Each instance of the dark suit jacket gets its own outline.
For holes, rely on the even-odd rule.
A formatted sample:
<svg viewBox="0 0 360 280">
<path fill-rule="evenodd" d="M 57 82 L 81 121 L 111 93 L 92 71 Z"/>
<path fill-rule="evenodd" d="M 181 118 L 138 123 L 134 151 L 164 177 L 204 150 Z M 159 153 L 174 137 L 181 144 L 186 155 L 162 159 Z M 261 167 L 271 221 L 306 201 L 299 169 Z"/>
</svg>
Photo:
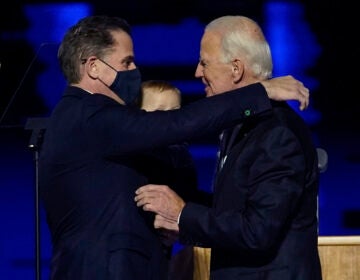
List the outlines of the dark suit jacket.
<svg viewBox="0 0 360 280">
<path fill-rule="evenodd" d="M 151 150 L 139 156 L 138 164 L 139 162 L 138 170 L 148 178 L 149 182 L 156 184 L 164 184 L 169 186 L 186 201 L 191 197 L 193 193 L 197 191 L 197 174 L 196 167 L 191 154 L 188 149 L 188 143 L 182 143 L 180 144 L 175 144 Z"/>
<path fill-rule="evenodd" d="M 230 279 L 263 280 L 321 280 L 321 271 L 317 245 L 318 229 L 317 215 L 318 175 L 316 150 L 313 145 L 311 134 L 304 122 L 286 103 L 275 103 L 274 111 L 244 121 L 243 126 L 234 128 L 231 142 L 226 145 L 227 157 L 222 169 L 218 172 L 215 184 L 213 205 L 211 209 L 197 204 L 189 203 L 183 209 L 180 220 L 180 237 L 182 242 L 204 247 L 211 247 L 211 279 L 222 280 Z"/>
<path fill-rule="evenodd" d="M 148 182 L 145 176 L 136 169 L 136 156 L 150 148 L 184 141 L 208 133 L 212 133 L 246 118 L 245 110 L 249 108 L 252 114 L 270 109 L 271 106 L 264 89 L 259 83 L 240 91 L 241 94 L 235 92 L 203 99 L 173 112 L 167 111 L 148 112 L 122 105 L 101 94 L 90 94 L 77 87 L 68 87 L 63 96 L 51 115 L 45 135 L 39 159 L 39 178 L 40 194 L 43 202 L 52 239 L 53 251 L 51 262 L 51 280 L 62 280 L 152 279 L 161 280 L 167 278 L 167 259 L 162 249 L 158 236 L 153 228 L 152 217 L 135 205 L 134 198 L 136 189 Z"/>
<path fill-rule="evenodd" d="M 203 193 L 198 188 L 196 167 L 191 154 L 186 143 L 181 143 L 155 149 L 145 153 L 139 157 L 138 164 L 138 171 L 146 176 L 149 182 L 155 184 L 164 184 L 169 186 L 186 201 L 190 199 L 197 199 L 199 193 Z M 193 265 L 192 246 L 186 246 L 184 247 L 176 242 L 173 247 L 164 245 L 164 251 L 169 259 L 169 265 L 168 280 L 177 280 L 192 279 L 193 269 Z M 208 197 L 211 195 L 204 192 Z"/>
</svg>

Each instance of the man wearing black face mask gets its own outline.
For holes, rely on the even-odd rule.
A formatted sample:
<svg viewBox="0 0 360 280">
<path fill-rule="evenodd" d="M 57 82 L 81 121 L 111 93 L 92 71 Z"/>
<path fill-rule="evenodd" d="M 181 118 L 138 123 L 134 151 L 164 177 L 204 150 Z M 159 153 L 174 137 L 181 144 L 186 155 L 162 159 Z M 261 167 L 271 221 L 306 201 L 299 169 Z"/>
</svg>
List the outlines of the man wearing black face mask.
<svg viewBox="0 0 360 280">
<path fill-rule="evenodd" d="M 135 168 L 138 155 L 149 148 L 181 142 L 210 133 L 215 133 L 251 115 L 272 109 L 265 90 L 270 97 L 277 100 L 292 99 L 299 100 L 302 107 L 307 107 L 309 94 L 307 89 L 298 81 L 289 76 L 255 84 L 229 93 L 203 99 L 178 110 L 147 112 L 129 106 L 140 93 L 140 75 L 134 62 L 133 45 L 128 24 L 123 19 L 103 16 L 91 16 L 81 20 L 66 33 L 58 52 L 60 64 L 68 83 L 63 95 L 50 117 L 39 158 L 39 172 L 40 194 L 45 209 L 52 240 L 51 280 L 59 280 L 152 279 L 167 280 L 167 259 L 161 245 L 161 240 L 153 228 L 152 217 L 139 210 L 133 200 L 134 193 L 138 187 L 147 183 L 147 178 Z"/>
<path fill-rule="evenodd" d="M 116 76 L 114 82 L 108 87 L 124 101 L 126 105 L 133 105 L 139 95 L 139 90 L 141 82 L 141 76 L 140 71 L 136 68 L 131 70 L 119 71 L 103 60 L 99 58 L 99 60 L 108 66 L 116 72 Z"/>
</svg>

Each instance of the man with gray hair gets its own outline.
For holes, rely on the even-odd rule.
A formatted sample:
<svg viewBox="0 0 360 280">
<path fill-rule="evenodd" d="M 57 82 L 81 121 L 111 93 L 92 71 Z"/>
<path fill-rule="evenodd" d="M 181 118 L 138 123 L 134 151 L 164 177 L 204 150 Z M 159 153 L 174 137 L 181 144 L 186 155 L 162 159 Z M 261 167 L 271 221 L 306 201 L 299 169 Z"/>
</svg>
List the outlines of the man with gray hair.
<svg viewBox="0 0 360 280">
<path fill-rule="evenodd" d="M 220 159 L 213 187 L 213 199 L 211 207 L 191 202 L 186 203 L 166 185 L 145 185 L 136 191 L 135 202 L 144 210 L 156 213 L 154 227 L 178 231 L 181 243 L 211 248 L 210 279 L 219 280 L 235 279 L 290 280 L 322 280 L 317 243 L 318 238 L 317 201 L 319 177 L 316 149 L 313 144 L 311 132 L 301 117 L 285 102 L 274 102 L 272 110 L 247 119 L 241 124 L 225 130 L 222 134 Z M 243 16 L 226 16 L 215 19 L 207 25 L 201 40 L 200 60 L 194 75 L 205 84 L 205 92 L 208 97 L 227 91 L 241 88 L 255 82 L 265 81 L 272 76 L 272 60 L 269 46 L 259 25 L 251 19 Z"/>
</svg>

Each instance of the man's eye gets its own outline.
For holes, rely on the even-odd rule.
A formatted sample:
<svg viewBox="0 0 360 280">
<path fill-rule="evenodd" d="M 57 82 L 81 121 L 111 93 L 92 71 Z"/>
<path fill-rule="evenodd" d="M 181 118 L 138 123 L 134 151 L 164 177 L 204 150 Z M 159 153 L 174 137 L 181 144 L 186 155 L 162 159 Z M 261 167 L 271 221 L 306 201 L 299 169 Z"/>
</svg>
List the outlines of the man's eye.
<svg viewBox="0 0 360 280">
<path fill-rule="evenodd" d="M 127 61 L 124 63 L 126 67 L 128 67 L 134 62 L 132 61 Z"/>
<path fill-rule="evenodd" d="M 135 63 L 134 60 L 125 60 L 127 61 L 123 61 L 122 63 L 124 67 L 128 68 L 133 64 Z"/>
</svg>

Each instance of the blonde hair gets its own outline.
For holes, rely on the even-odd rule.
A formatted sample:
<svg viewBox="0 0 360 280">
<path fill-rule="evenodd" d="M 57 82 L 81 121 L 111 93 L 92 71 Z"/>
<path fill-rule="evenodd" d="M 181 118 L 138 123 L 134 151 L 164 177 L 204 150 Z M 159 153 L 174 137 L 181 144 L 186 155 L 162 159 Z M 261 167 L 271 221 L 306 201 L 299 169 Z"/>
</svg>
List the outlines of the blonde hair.
<svg viewBox="0 0 360 280">
<path fill-rule="evenodd" d="M 167 94 L 167 95 L 171 94 L 171 95 L 176 97 L 179 104 L 178 104 L 180 107 L 181 103 L 181 94 L 180 90 L 169 82 L 164 80 L 149 80 L 142 82 L 141 89 L 141 94 L 139 100 L 139 107 L 143 108 L 144 106 L 145 95 L 149 96 L 152 95 Z"/>
</svg>

